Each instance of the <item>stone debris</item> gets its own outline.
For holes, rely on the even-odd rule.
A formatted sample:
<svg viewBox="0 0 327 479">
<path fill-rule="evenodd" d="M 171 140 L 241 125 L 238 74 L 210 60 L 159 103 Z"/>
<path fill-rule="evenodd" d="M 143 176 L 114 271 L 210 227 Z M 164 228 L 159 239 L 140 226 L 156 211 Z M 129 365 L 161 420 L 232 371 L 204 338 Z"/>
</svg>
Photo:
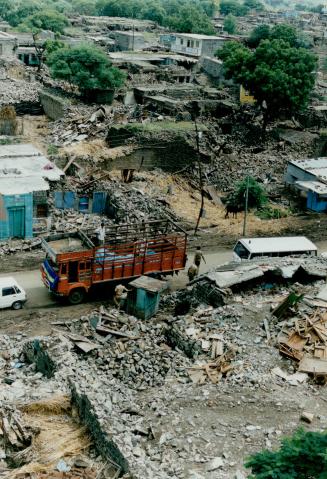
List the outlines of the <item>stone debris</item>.
<svg viewBox="0 0 327 479">
<path fill-rule="evenodd" d="M 17 253 L 27 252 L 41 247 L 41 238 L 32 238 L 34 239 L 18 240 L 11 240 L 7 242 L 0 242 L 0 256 L 16 254 Z"/>
<path fill-rule="evenodd" d="M 297 372 L 291 363 L 284 362 L 282 367 L 277 368 L 281 359 L 277 347 L 280 333 L 296 323 L 288 318 L 279 321 L 271 314 L 282 297 L 286 297 L 294 286 L 279 285 L 272 289 L 265 289 L 265 284 L 257 285 L 250 290 L 239 291 L 229 299 L 230 303 L 216 307 L 210 306 L 203 300 L 191 305 L 187 312 L 178 316 L 171 314 L 181 293 L 168 294 L 163 300 L 159 314 L 150 321 L 141 321 L 120 311 L 102 306 L 79 318 L 53 322 L 53 334 L 48 337 L 29 339 L 22 333 L 10 337 L 5 335 L 0 337 L 0 377 L 3 386 L 0 390 L 0 400 L 3 407 L 20 401 L 44 399 L 54 394 L 69 394 L 81 398 L 88 398 L 94 419 L 112 440 L 129 467 L 130 473 L 137 479 L 158 479 L 200 477 L 211 479 L 213 473 L 219 478 L 242 477 L 240 462 L 233 462 L 228 452 L 216 449 L 215 440 L 208 433 L 208 429 L 216 438 L 229 432 L 231 438 L 242 437 L 249 444 L 262 436 L 262 447 L 269 447 L 281 438 L 274 428 L 269 432 L 253 421 L 227 427 L 224 415 L 217 417 L 218 424 L 202 425 L 202 414 L 188 414 L 188 403 L 193 400 L 195 411 L 204 401 L 210 411 L 223 401 L 221 396 L 216 405 L 217 387 L 231 408 L 256 403 L 259 388 L 269 391 L 278 385 L 286 392 L 288 387 L 308 391 L 314 386 L 306 374 Z M 314 296 L 323 284 L 321 280 L 301 287 L 305 297 Z M 312 318 L 315 308 L 302 301 L 297 314 Z M 239 398 L 247 387 L 251 393 L 251 397 L 235 400 L 233 395 L 239 390 Z M 204 380 L 197 382 L 193 380 L 191 371 L 200 371 Z M 270 334 L 268 339 L 262 318 L 267 317 Z M 212 364 L 228 368 L 216 372 Z M 299 417 L 299 410 L 294 407 L 294 416 Z M 194 286 L 190 286 L 187 291 L 190 295 Z M 185 433 L 185 421 L 190 425 Z M 36 350 L 45 352 L 34 355 Z"/>
<path fill-rule="evenodd" d="M 312 423 L 312 422 L 314 419 L 314 414 L 313 414 L 309 412 L 304 411 L 301 415 L 301 420 L 308 423 Z"/>
</svg>

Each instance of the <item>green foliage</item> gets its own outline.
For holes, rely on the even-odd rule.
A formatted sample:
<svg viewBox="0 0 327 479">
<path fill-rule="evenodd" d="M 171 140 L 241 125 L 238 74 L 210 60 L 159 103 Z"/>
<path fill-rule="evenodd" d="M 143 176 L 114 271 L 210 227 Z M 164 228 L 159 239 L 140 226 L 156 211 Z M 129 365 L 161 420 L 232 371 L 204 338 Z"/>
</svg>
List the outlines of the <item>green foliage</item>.
<svg viewBox="0 0 327 479">
<path fill-rule="evenodd" d="M 43 29 L 47 29 L 61 33 L 68 24 L 67 15 L 72 14 L 115 16 L 150 20 L 171 29 L 183 32 L 214 34 L 212 19 L 217 10 L 217 0 L 0 0 L 0 15 L 13 26 L 19 25 L 20 29 L 25 31 Z M 65 23 L 62 17 L 54 16 L 60 14 L 65 15 Z"/>
<path fill-rule="evenodd" d="M 243 16 L 247 14 L 249 10 L 243 3 L 241 3 L 237 0 L 222 0 L 220 3 L 220 13 L 223 15 L 228 15 L 230 14 L 236 16 Z"/>
<path fill-rule="evenodd" d="M 270 26 L 266 24 L 263 24 L 253 29 L 247 41 L 248 46 L 252 48 L 256 48 L 262 40 L 265 40 L 270 38 Z"/>
<path fill-rule="evenodd" d="M 10 2 L 10 6 L 6 12 L 2 15 L 3 19 L 9 22 L 12 26 L 16 26 L 22 22 L 30 16 L 42 10 L 43 6 L 41 2 L 37 0 L 18 0 Z"/>
<path fill-rule="evenodd" d="M 44 44 L 47 56 L 51 55 L 51 54 L 60 49 L 65 47 L 65 45 L 62 41 L 58 40 L 46 40 Z"/>
<path fill-rule="evenodd" d="M 200 12 L 193 6 L 183 6 L 179 11 L 178 15 L 174 16 L 168 17 L 164 23 L 171 29 L 183 33 L 192 33 L 205 34 L 210 35 L 215 33 L 213 26 L 211 22 L 205 14 Z"/>
<path fill-rule="evenodd" d="M 257 182 L 253 177 L 248 177 L 242 181 L 237 184 L 233 195 L 236 201 L 236 204 L 240 205 L 245 203 L 246 190 L 248 186 L 248 206 L 249 208 L 253 207 L 260 208 L 267 202 L 267 197 L 264 189 L 262 185 Z"/>
<path fill-rule="evenodd" d="M 268 24 L 262 24 L 254 29 L 251 33 L 247 41 L 248 46 L 252 48 L 256 48 L 262 40 L 268 40 L 266 39 L 275 40 L 282 40 L 288 43 L 292 47 L 297 48 L 302 47 L 306 47 L 306 48 L 310 46 L 305 38 L 302 33 L 299 33 L 293 26 L 286 24 L 275 25 L 272 29 Z"/>
<path fill-rule="evenodd" d="M 64 80 L 76 85 L 83 94 L 89 91 L 100 89 L 113 89 L 122 85 L 125 79 L 125 74 L 120 70 L 113 67 L 106 54 L 101 50 L 93 46 L 85 45 L 72 48 L 66 47 L 55 50 L 47 59 L 47 63 L 54 78 Z"/>
<path fill-rule="evenodd" d="M 145 19 L 154 21 L 173 30 L 186 33 L 190 32 L 194 33 L 213 34 L 214 30 L 211 20 L 216 8 L 213 0 L 177 0 L 151 0 L 147 2 L 144 0 L 120 0 L 118 3 L 117 0 L 98 0 L 97 5 L 98 14 L 108 16 L 116 16 Z"/>
<path fill-rule="evenodd" d="M 227 33 L 232 34 L 233 34 L 236 32 L 237 28 L 237 24 L 236 19 L 233 15 L 229 14 L 230 15 L 227 15 L 224 21 L 224 29 Z"/>
<path fill-rule="evenodd" d="M 256 214 L 259 218 L 266 220 L 283 218 L 289 216 L 290 212 L 290 211 L 284 209 L 278 208 L 276 208 L 270 205 L 265 205 L 259 209 L 258 210 Z"/>
<path fill-rule="evenodd" d="M 73 11 L 82 15 L 96 15 L 97 11 L 95 1 L 85 0 L 72 0 L 72 7 Z"/>
<path fill-rule="evenodd" d="M 70 23 L 67 19 L 65 15 L 55 11 L 46 10 L 41 12 L 41 11 L 27 17 L 25 21 L 19 25 L 22 29 L 27 30 L 37 31 L 44 30 L 49 30 L 55 33 L 63 34 L 65 29 Z"/>
<path fill-rule="evenodd" d="M 254 96 L 264 113 L 264 128 L 269 120 L 278 116 L 282 111 L 290 115 L 297 111 L 305 108 L 308 104 L 315 80 L 316 57 L 305 49 L 292 47 L 283 40 L 262 40 L 257 48 L 253 51 L 237 42 L 228 42 L 222 49 L 217 52 L 217 56 L 224 61 L 224 70 L 227 78 L 233 78 L 237 83 L 241 84 Z"/>
<path fill-rule="evenodd" d="M 47 153 L 50 157 L 50 155 L 54 155 L 58 154 L 59 150 L 58 146 L 57 146 L 53 144 L 49 144 L 47 149 Z"/>
<path fill-rule="evenodd" d="M 257 0 L 244 0 L 244 6 L 250 10 L 253 10 L 260 11 L 264 10 L 264 5 L 261 1 Z"/>
<path fill-rule="evenodd" d="M 307 432 L 300 428 L 293 436 L 283 439 L 279 451 L 271 451 L 265 450 L 250 457 L 246 464 L 246 468 L 252 468 L 251 479 L 326 479 L 327 475 L 327 434 L 319 432 Z"/>
<path fill-rule="evenodd" d="M 322 12 L 325 7 L 325 5 L 324 4 L 321 4 L 317 5 L 311 8 L 310 11 L 316 13 L 322 13 Z"/>
</svg>

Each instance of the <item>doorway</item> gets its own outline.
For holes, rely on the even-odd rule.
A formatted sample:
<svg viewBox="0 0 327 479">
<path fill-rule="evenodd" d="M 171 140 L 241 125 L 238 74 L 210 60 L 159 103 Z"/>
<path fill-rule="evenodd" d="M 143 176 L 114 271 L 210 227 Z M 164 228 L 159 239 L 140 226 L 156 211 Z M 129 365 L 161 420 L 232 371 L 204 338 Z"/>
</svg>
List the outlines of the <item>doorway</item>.
<svg viewBox="0 0 327 479">
<path fill-rule="evenodd" d="M 25 236 L 25 208 L 23 207 L 13 207 L 8 209 L 9 223 L 9 236 L 12 238 L 24 238 Z"/>
</svg>

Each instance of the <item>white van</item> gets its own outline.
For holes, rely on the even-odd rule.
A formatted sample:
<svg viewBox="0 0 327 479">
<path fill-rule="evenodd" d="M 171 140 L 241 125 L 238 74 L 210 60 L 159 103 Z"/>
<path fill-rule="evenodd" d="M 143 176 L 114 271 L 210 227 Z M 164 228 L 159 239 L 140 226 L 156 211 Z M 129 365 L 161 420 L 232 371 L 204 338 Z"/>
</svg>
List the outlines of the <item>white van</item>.
<svg viewBox="0 0 327 479">
<path fill-rule="evenodd" d="M 317 246 L 304 236 L 297 237 L 275 237 L 253 238 L 240 239 L 236 244 L 233 251 L 233 258 L 238 261 L 245 260 L 249 260 L 263 256 L 270 257 L 290 256 L 307 254 L 308 255 L 317 255 Z"/>
<path fill-rule="evenodd" d="M 16 281 L 13 277 L 0 277 L 0 309 L 7 308 L 11 308 L 17 310 L 22 309 L 23 305 L 27 300 L 25 291 Z"/>
</svg>

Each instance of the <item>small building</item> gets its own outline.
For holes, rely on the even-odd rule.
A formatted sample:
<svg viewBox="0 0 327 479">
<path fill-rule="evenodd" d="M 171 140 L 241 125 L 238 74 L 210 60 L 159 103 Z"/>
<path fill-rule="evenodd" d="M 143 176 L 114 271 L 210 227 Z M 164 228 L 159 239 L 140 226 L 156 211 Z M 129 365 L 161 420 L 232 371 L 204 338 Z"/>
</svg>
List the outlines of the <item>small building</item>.
<svg viewBox="0 0 327 479">
<path fill-rule="evenodd" d="M 177 53 L 189 55 L 197 57 L 207 56 L 210 57 L 214 57 L 217 50 L 223 47 L 224 44 L 228 39 L 224 37 L 213 36 L 197 34 L 187 34 L 177 33 L 172 37 L 171 44 L 171 51 Z"/>
<path fill-rule="evenodd" d="M 34 47 L 20 47 L 20 45 L 17 49 L 17 55 L 18 59 L 28 66 L 37 66 L 39 65 L 39 61 L 37 55 L 36 56 L 36 51 Z"/>
<path fill-rule="evenodd" d="M 133 288 L 128 293 L 126 308 L 127 308 L 127 313 L 146 320 L 155 315 L 159 308 L 160 294 L 167 286 L 166 282 L 147 276 L 142 276 L 129 283 L 129 287 Z"/>
<path fill-rule="evenodd" d="M 117 31 L 114 33 L 114 37 L 116 44 L 116 50 L 121 51 L 128 51 L 141 50 L 145 47 L 145 42 L 143 34 L 138 32 L 132 31 Z"/>
<path fill-rule="evenodd" d="M 288 162 L 287 171 L 285 177 L 285 183 L 299 191 L 300 195 L 306 198 L 306 205 L 308 209 L 319 212 L 323 212 L 327 211 L 327 157 L 321 157 L 321 158 L 301 160 L 293 160 Z"/>
<path fill-rule="evenodd" d="M 54 182 L 59 180 L 65 174 L 37 150 L 33 145 L 27 144 L 18 144 L 16 145 L 3 145 L 0 149 L 0 240 L 12 238 L 29 238 L 33 237 L 33 229 L 34 219 L 47 216 L 47 211 L 49 182 Z"/>
<path fill-rule="evenodd" d="M 0 31 L 0 57 L 11 58 L 15 57 L 15 52 L 17 44 L 17 42 L 16 37 L 6 32 Z"/>
</svg>

